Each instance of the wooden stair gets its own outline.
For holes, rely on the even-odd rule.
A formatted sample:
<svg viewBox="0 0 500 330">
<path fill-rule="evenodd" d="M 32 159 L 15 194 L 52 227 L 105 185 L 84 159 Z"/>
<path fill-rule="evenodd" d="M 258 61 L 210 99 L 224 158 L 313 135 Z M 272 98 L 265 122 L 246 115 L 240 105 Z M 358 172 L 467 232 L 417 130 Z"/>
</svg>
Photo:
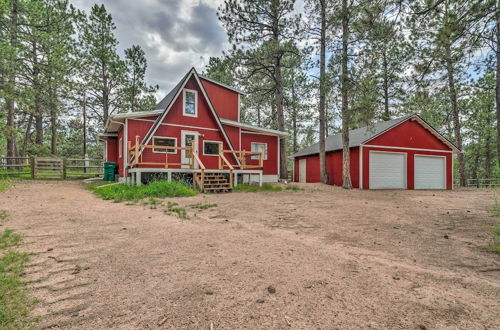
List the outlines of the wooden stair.
<svg viewBox="0 0 500 330">
<path fill-rule="evenodd" d="M 232 192 L 232 186 L 230 181 L 228 177 L 231 174 L 219 173 L 205 173 L 203 181 L 202 191 L 206 192 L 217 193 L 228 192 Z"/>
</svg>

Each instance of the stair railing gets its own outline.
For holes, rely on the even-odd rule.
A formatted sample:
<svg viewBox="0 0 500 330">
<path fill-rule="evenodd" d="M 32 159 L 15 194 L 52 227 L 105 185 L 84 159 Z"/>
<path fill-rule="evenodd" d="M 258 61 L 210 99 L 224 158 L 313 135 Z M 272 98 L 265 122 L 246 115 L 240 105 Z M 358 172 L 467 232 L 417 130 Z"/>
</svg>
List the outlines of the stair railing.
<svg viewBox="0 0 500 330">
<path fill-rule="evenodd" d="M 204 186 L 205 172 L 206 168 L 202 161 L 201 160 L 198 154 L 194 152 L 194 148 L 192 152 L 191 151 L 192 158 L 192 162 L 193 166 L 194 164 L 195 159 L 198 163 L 201 171 L 201 178 L 198 182 L 198 180 L 195 180 L 200 188 L 201 192 L 204 192 Z M 197 178 L 197 173 L 196 172 L 193 176 Z"/>
</svg>

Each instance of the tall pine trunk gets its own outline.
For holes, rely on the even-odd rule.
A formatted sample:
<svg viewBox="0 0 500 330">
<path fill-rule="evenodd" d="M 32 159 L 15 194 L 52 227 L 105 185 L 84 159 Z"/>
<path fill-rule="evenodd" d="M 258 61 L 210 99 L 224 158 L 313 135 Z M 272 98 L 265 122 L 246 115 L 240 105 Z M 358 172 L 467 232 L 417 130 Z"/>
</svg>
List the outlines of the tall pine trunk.
<svg viewBox="0 0 500 330">
<path fill-rule="evenodd" d="M 275 50 L 274 59 L 274 73 L 275 85 L 274 106 L 276 111 L 277 129 L 281 131 L 285 131 L 285 122 L 283 106 L 283 96 L 282 69 L 281 59 L 282 55 L 280 50 Z M 286 149 L 286 142 L 284 138 L 280 138 L 279 141 L 280 169 L 280 176 L 283 180 L 288 178 L 287 160 Z M 279 47 L 280 42 L 279 37 L 279 14 L 275 12 L 273 24 L 273 37 L 276 47 Z"/>
<path fill-rule="evenodd" d="M 496 84 L 495 88 L 496 90 L 496 115 L 497 137 L 496 136 L 497 143 L 497 160 L 500 165 L 500 5 L 497 1 L 496 10 Z"/>
<path fill-rule="evenodd" d="M 461 150 L 463 145 L 462 141 L 461 128 L 459 108 L 458 109 L 457 93 L 455 83 L 454 71 L 453 64 L 451 58 L 451 54 L 449 46 L 446 49 L 447 52 L 446 57 L 446 67 L 447 73 L 449 94 L 451 106 L 451 110 L 453 126 L 453 130 L 455 139 L 456 146 Z M 461 151 L 458 155 L 459 168 L 460 180 L 460 186 L 466 186 L 466 179 L 465 160 L 464 153 Z"/>
<path fill-rule="evenodd" d="M 390 116 L 389 103 L 389 91 L 388 70 L 387 55 L 387 51 L 385 48 L 383 51 L 383 88 L 384 108 L 384 112 L 383 119 L 387 121 L 388 120 L 390 120 L 391 114 Z"/>
<path fill-rule="evenodd" d="M 43 116 L 41 102 L 41 95 L 39 79 L 39 75 L 40 71 L 38 61 L 37 44 L 35 40 L 33 43 L 33 84 L 35 95 L 34 103 L 35 125 L 35 144 L 39 146 L 43 145 Z"/>
<path fill-rule="evenodd" d="M 347 0 L 342 0 L 342 49 L 341 60 L 342 64 L 341 83 L 341 98 L 342 102 L 341 109 L 342 131 L 343 157 L 343 187 L 350 190 L 352 187 L 350 172 L 350 159 L 349 136 L 349 115 L 348 94 L 349 90 L 348 83 L 348 53 L 349 31 L 349 17 Z"/>
<path fill-rule="evenodd" d="M 10 45 L 15 53 L 10 59 L 9 68 L 10 72 L 8 74 L 9 91 L 6 98 L 7 114 L 7 132 L 6 137 L 7 157 L 17 157 L 15 114 L 15 103 L 14 98 L 16 79 L 15 80 L 16 74 L 17 43 L 18 21 L 18 0 L 13 0 L 12 2 L 10 22 L 11 26 Z M 15 163 L 10 161 L 9 161 L 9 163 Z"/>
<path fill-rule="evenodd" d="M 326 0 L 320 0 L 321 24 L 320 41 L 320 71 L 319 94 L 319 161 L 321 182 L 327 184 L 329 180 L 326 168 L 326 152 L 325 147 L 326 141 L 325 122 L 326 84 L 326 70 L 325 66 L 326 56 Z"/>
</svg>

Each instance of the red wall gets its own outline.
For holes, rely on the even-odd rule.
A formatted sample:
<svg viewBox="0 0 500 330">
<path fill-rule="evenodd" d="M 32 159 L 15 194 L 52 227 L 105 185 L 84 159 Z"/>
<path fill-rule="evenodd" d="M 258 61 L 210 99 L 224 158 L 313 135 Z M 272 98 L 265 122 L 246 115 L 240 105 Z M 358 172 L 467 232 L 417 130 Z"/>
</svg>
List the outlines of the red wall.
<svg viewBox="0 0 500 330">
<path fill-rule="evenodd" d="M 117 156 L 118 164 L 119 176 L 123 177 L 124 176 L 125 176 L 123 157 L 119 157 L 119 152 L 117 149 L 117 153 L 118 157 Z M 121 127 L 119 130 L 117 140 L 117 148 L 119 147 L 118 143 L 119 145 L 120 138 L 123 138 L 124 131 L 123 127 L 125 126 L 121 126 Z M 123 148 L 122 151 L 122 156 L 125 156 L 125 148 Z"/>
<path fill-rule="evenodd" d="M 407 154 L 407 189 L 414 189 L 414 158 L 415 154 L 446 156 L 446 183 L 447 189 L 452 189 L 453 180 L 452 175 L 453 162 L 451 149 L 416 121 L 408 120 L 383 134 L 365 143 L 368 145 L 375 145 L 381 147 L 371 147 L 363 146 L 362 164 L 363 170 L 363 189 L 369 189 L 369 151 L 372 150 L 394 152 L 403 152 Z M 342 151 L 336 151 L 327 153 L 326 163 L 331 185 L 342 185 Z M 298 160 L 302 158 L 307 158 L 307 182 L 320 182 L 319 171 L 319 155 L 312 155 L 310 156 L 295 158 L 294 170 L 294 180 L 299 182 L 299 165 Z M 359 147 L 351 148 L 351 161 L 350 168 L 353 187 L 359 187 Z M 399 149 L 394 147 L 424 149 L 432 149 L 437 151 Z"/>
<path fill-rule="evenodd" d="M 242 132 L 241 137 L 241 150 L 251 151 L 251 142 L 267 143 L 267 160 L 262 161 L 264 165 L 263 174 L 266 175 L 278 175 L 278 137 L 274 136 L 259 134 L 255 134 Z M 247 164 L 252 165 L 258 165 L 258 160 L 252 160 L 249 156 L 247 159 Z"/>
<path fill-rule="evenodd" d="M 369 145 L 379 145 L 409 148 L 415 148 L 439 150 L 451 150 L 450 148 L 416 121 L 408 120 L 395 127 L 383 134 L 365 143 Z"/>
<path fill-rule="evenodd" d="M 452 169 L 453 165 L 452 154 L 451 152 L 435 152 L 416 150 L 399 149 L 389 148 L 379 148 L 367 147 L 363 146 L 363 189 L 369 189 L 369 154 L 370 150 L 380 151 L 395 152 L 402 152 L 407 154 L 407 189 L 414 189 L 414 155 L 429 155 L 446 156 L 446 189 L 452 189 L 453 180 L 452 175 Z"/>
<path fill-rule="evenodd" d="M 107 137 L 106 140 L 106 161 L 111 162 L 117 162 L 118 160 L 118 139 L 115 137 Z"/>
<path fill-rule="evenodd" d="M 342 151 L 335 151 L 326 153 L 326 166 L 329 177 L 329 184 L 341 186 L 343 182 L 342 171 L 343 166 Z M 299 159 L 306 159 L 306 182 L 310 183 L 321 182 L 320 178 L 319 154 L 302 157 L 295 158 L 294 169 L 294 181 L 299 182 Z M 350 167 L 351 179 L 353 187 L 358 188 L 359 186 L 359 148 L 351 148 L 350 157 Z"/>
<path fill-rule="evenodd" d="M 220 117 L 235 121 L 239 121 L 238 114 L 238 93 L 229 89 L 223 87 L 219 85 L 206 80 L 200 77 L 200 79 L 213 105 L 217 112 Z"/>
<path fill-rule="evenodd" d="M 181 147 L 181 133 L 183 130 L 190 131 L 194 131 L 199 133 L 198 155 L 206 168 L 218 168 L 218 157 L 210 155 L 203 156 L 203 140 L 223 142 L 223 148 L 226 150 L 230 149 L 213 115 L 207 102 L 203 96 L 202 92 L 194 78 L 187 81 L 186 88 L 198 91 L 198 117 L 189 117 L 183 115 L 183 93 L 175 100 L 169 112 L 166 116 L 163 122 L 154 134 L 154 136 L 168 137 L 177 138 L 177 147 Z M 240 128 L 224 125 L 224 129 L 235 150 L 243 149 L 251 151 L 251 142 L 262 142 L 268 144 L 268 160 L 264 160 L 264 174 L 277 174 L 277 137 L 258 134 L 242 134 L 241 147 L 240 144 Z M 146 135 L 156 118 L 155 116 L 140 118 L 128 119 L 128 139 L 134 145 L 136 140 L 136 136 L 139 136 L 139 142 Z M 165 162 L 166 153 L 155 153 L 150 149 L 146 149 L 143 153 L 142 160 L 145 162 Z M 172 163 L 181 163 L 181 151 L 179 150 L 174 154 L 168 154 L 168 161 Z M 230 154 L 225 155 L 232 164 L 236 164 L 236 159 Z M 247 164 L 257 164 L 259 161 L 248 159 Z M 120 165 L 122 168 L 123 160 L 119 158 Z M 157 166 L 150 166 L 144 165 L 144 167 L 159 167 Z M 147 143 L 152 145 L 152 139 Z M 120 175 L 124 175 L 123 168 Z M 238 120 L 235 116 L 234 120 Z M 245 139 L 242 135 L 246 135 Z"/>
</svg>

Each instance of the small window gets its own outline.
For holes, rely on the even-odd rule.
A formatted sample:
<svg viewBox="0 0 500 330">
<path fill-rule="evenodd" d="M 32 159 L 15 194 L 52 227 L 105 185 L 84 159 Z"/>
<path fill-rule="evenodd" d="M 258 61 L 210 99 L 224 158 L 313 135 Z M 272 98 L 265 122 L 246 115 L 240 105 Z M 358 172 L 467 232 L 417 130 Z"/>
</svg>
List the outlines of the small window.
<svg viewBox="0 0 500 330">
<path fill-rule="evenodd" d="M 184 99 L 183 114 L 186 116 L 197 117 L 197 92 L 198 91 L 185 89 L 184 92 Z"/>
<path fill-rule="evenodd" d="M 222 146 L 222 142 L 214 141 L 203 141 L 203 154 L 206 155 L 218 155 L 219 153 L 219 146 L 223 147 Z"/>
<path fill-rule="evenodd" d="M 253 142 L 251 144 L 251 151 L 254 152 L 262 152 L 262 156 L 263 160 L 267 160 L 267 144 L 263 143 L 259 143 Z M 252 154 L 251 159 L 258 160 L 259 160 L 259 155 L 253 155 Z"/>
<path fill-rule="evenodd" d="M 153 146 L 158 146 L 167 147 L 165 146 L 172 147 L 176 147 L 177 143 L 177 139 L 175 138 L 161 137 L 153 137 Z M 153 152 L 158 153 L 163 153 L 176 154 L 178 150 L 174 149 L 158 148 L 153 148 Z"/>
<path fill-rule="evenodd" d="M 119 140 L 119 158 L 122 158 L 123 148 L 123 140 L 121 137 Z"/>
</svg>

